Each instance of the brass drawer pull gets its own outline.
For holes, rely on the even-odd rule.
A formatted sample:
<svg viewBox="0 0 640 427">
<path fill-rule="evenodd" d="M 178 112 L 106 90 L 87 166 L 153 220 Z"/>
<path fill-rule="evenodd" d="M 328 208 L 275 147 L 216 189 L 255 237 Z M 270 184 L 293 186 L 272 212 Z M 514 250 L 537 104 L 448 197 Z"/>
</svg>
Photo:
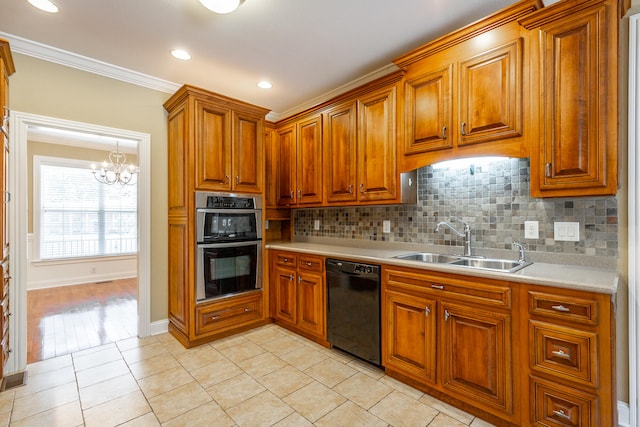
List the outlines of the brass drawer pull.
<svg viewBox="0 0 640 427">
<path fill-rule="evenodd" d="M 438 285 L 432 284 L 431 287 L 433 289 L 444 290 L 444 285 Z"/>
<path fill-rule="evenodd" d="M 427 316 L 429 315 L 431 310 L 430 311 L 429 307 L 425 307 L 425 317 L 429 317 Z"/>
<path fill-rule="evenodd" d="M 552 351 L 552 354 L 555 356 L 566 359 L 570 359 L 571 358 L 571 354 L 569 353 L 565 353 L 561 348 L 560 350 L 554 351 Z"/>
<path fill-rule="evenodd" d="M 570 419 L 570 416 L 566 414 L 564 410 L 552 410 L 553 414 L 561 418 L 566 419 Z"/>
<path fill-rule="evenodd" d="M 447 139 L 446 132 L 447 128 L 448 127 L 444 126 L 442 128 L 442 134 L 441 139 L 447 140 L 445 139 Z"/>
<path fill-rule="evenodd" d="M 210 321 L 214 321 L 220 318 L 220 315 L 219 315 L 213 314 L 215 315 L 211 315 L 209 318 Z"/>
<path fill-rule="evenodd" d="M 248 307 L 245 307 L 244 310 L 244 312 L 248 312 L 252 310 Z"/>
<path fill-rule="evenodd" d="M 562 305 L 555 305 L 551 307 L 554 310 L 561 312 L 570 312 L 570 309 Z"/>
</svg>

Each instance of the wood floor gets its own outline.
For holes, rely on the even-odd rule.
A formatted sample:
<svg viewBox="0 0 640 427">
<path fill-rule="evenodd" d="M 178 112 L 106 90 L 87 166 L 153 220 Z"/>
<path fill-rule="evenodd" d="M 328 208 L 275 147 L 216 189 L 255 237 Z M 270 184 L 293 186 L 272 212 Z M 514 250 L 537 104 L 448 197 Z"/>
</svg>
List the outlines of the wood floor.
<svg viewBox="0 0 640 427">
<path fill-rule="evenodd" d="M 137 278 L 110 281 L 27 291 L 28 322 L 27 327 L 27 364 L 136 336 L 137 332 Z"/>
</svg>

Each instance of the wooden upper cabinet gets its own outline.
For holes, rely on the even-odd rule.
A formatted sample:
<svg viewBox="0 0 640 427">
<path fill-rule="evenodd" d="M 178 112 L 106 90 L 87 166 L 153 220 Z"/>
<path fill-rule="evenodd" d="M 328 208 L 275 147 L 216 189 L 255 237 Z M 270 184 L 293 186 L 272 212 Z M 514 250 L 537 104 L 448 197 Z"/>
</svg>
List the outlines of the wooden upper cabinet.
<svg viewBox="0 0 640 427">
<path fill-rule="evenodd" d="M 276 130 L 276 147 L 274 151 L 276 155 L 275 161 L 277 174 L 275 182 L 276 186 L 276 204 L 279 206 L 289 206 L 296 203 L 296 195 L 295 191 L 296 185 L 296 153 L 295 149 L 296 141 L 296 125 L 292 124 Z"/>
<path fill-rule="evenodd" d="M 460 63 L 460 101 L 459 112 L 460 134 L 458 145 L 464 145 L 516 137 L 522 135 L 522 84 L 523 40 L 519 38 L 513 42 L 488 51 Z"/>
<path fill-rule="evenodd" d="M 231 134 L 231 110 L 202 100 L 195 100 L 196 126 L 196 143 L 195 156 L 196 188 L 202 190 L 231 190 L 232 159 Z"/>
<path fill-rule="evenodd" d="M 522 68 L 523 64 L 523 39 L 517 38 L 497 47 L 482 51 L 470 57 L 462 55 L 466 52 L 465 46 L 440 53 L 425 64 L 416 64 L 409 70 L 404 86 L 404 151 L 405 155 L 449 149 L 522 136 L 523 116 Z"/>
<path fill-rule="evenodd" d="M 405 136 L 405 153 L 421 152 L 452 147 L 451 129 L 452 125 L 452 90 L 453 64 L 445 67 L 419 76 L 406 81 L 404 90 L 406 135 Z"/>
<path fill-rule="evenodd" d="M 190 148 L 188 144 L 188 134 L 189 130 L 188 109 L 187 103 L 183 102 L 168 114 L 168 138 L 170 142 L 168 145 L 168 201 L 169 215 L 176 216 L 187 216 L 188 204 L 188 199 L 189 173 L 193 167 L 193 162 L 190 158 Z"/>
<path fill-rule="evenodd" d="M 384 88 L 364 97 L 359 98 L 357 103 L 358 117 L 357 159 L 359 201 L 376 201 L 392 199 L 396 199 L 397 189 L 396 143 L 396 85 L 389 88 Z"/>
<path fill-rule="evenodd" d="M 262 193 L 264 177 L 264 118 L 268 110 L 190 86 L 185 85 L 172 96 L 164 105 L 169 114 L 170 173 L 184 181 L 179 182 L 189 199 L 192 191 L 213 191 L 255 193 Z M 193 178 L 186 179 L 185 174 L 190 174 Z M 184 195 L 174 194 L 180 200 Z M 170 199 L 170 210 L 173 203 Z M 170 178 L 170 194 L 172 184 Z"/>
<path fill-rule="evenodd" d="M 356 103 L 352 101 L 332 108 L 325 112 L 324 153 L 324 182 L 327 202 L 355 202 L 357 198 L 356 187 L 357 177 L 356 170 L 357 166 L 356 145 Z"/>
<path fill-rule="evenodd" d="M 535 197 L 558 197 L 615 194 L 617 189 L 617 158 L 618 98 L 617 87 L 618 65 L 618 25 L 616 5 L 612 2 L 591 1 L 578 4 L 562 2 L 544 9 L 522 22 L 531 29 L 532 59 L 532 85 L 538 97 L 534 98 L 534 110 L 536 114 L 539 136 L 535 138 L 531 153 L 531 195 Z"/>
<path fill-rule="evenodd" d="M 277 177 L 276 146 L 276 142 L 275 129 L 272 123 L 265 123 L 264 130 L 265 162 L 265 195 L 264 199 L 265 203 L 265 208 L 276 208 L 276 181 Z"/>
<path fill-rule="evenodd" d="M 297 200 L 297 204 L 321 203 L 323 195 L 323 176 L 322 168 L 323 164 L 322 147 L 322 114 L 302 121 L 297 124 L 296 166 Z"/>
<path fill-rule="evenodd" d="M 277 130 L 277 147 L 275 151 L 277 158 L 273 161 L 277 164 L 276 192 L 277 206 L 290 206 L 306 204 L 320 204 L 322 200 L 322 166 L 323 162 L 322 153 L 322 115 L 316 115 L 287 125 Z"/>
<path fill-rule="evenodd" d="M 233 191 L 242 192 L 259 193 L 263 190 L 264 162 L 264 145 L 263 147 L 264 135 L 263 124 L 264 118 L 262 116 L 240 112 L 233 112 L 233 132 L 234 136 L 232 149 L 233 167 L 234 172 L 232 187 Z"/>
</svg>

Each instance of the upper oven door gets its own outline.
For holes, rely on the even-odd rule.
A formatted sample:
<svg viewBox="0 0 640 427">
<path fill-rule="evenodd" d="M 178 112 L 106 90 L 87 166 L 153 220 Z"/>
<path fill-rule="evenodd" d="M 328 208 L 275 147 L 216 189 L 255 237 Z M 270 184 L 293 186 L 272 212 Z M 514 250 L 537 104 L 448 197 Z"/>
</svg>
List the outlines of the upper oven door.
<svg viewBox="0 0 640 427">
<path fill-rule="evenodd" d="M 197 243 L 216 243 L 259 240 L 262 238 L 262 215 L 260 210 L 213 209 L 203 209 L 201 208 L 196 210 Z"/>
</svg>

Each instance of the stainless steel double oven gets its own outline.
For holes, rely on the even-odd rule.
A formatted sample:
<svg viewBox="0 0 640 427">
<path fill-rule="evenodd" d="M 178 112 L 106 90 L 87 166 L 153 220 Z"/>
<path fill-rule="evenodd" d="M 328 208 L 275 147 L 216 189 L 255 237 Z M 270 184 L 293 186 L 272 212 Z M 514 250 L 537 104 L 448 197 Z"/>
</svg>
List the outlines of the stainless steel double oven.
<svg viewBox="0 0 640 427">
<path fill-rule="evenodd" d="M 261 196 L 219 193 L 196 192 L 196 276 L 196 293 L 197 303 L 235 294 L 262 289 L 262 201 Z"/>
</svg>

